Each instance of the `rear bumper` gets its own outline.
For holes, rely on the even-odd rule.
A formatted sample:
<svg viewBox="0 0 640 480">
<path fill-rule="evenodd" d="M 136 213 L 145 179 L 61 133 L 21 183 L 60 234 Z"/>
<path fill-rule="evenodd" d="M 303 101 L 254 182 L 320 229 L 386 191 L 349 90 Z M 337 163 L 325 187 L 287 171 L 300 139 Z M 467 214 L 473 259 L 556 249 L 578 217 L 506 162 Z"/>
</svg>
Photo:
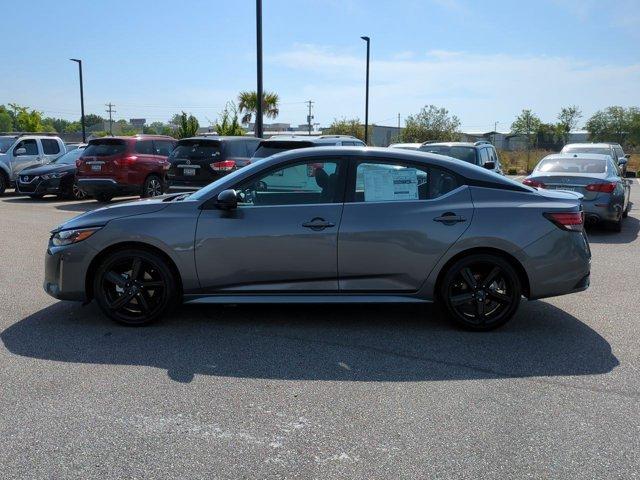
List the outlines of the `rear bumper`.
<svg viewBox="0 0 640 480">
<path fill-rule="evenodd" d="M 598 195 L 598 197 L 594 200 L 582 202 L 585 218 L 587 223 L 596 223 L 602 221 L 616 221 L 619 219 L 622 212 L 622 205 L 610 197 L 610 195 Z"/>
<path fill-rule="evenodd" d="M 124 185 L 117 182 L 116 180 L 108 178 L 79 178 L 77 181 L 79 187 L 89 195 L 94 196 L 102 194 L 115 196 L 120 195 L 136 195 L 140 194 L 141 186 L 135 185 Z"/>
<path fill-rule="evenodd" d="M 522 251 L 524 257 L 521 261 L 529 277 L 530 289 L 529 299 L 536 299 L 573 293 L 585 290 L 590 286 L 590 279 L 591 254 L 586 235 L 582 232 L 568 232 L 557 229 L 527 247 Z"/>
</svg>

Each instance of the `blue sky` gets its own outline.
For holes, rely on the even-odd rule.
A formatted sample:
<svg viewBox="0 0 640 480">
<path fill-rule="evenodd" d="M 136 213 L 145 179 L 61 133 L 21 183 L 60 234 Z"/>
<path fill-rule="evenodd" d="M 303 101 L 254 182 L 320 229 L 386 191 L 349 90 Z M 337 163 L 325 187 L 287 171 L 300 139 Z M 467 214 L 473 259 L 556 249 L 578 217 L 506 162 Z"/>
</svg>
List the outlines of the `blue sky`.
<svg viewBox="0 0 640 480">
<path fill-rule="evenodd" d="M 396 125 L 398 112 L 404 117 L 431 103 L 448 109 L 459 117 L 465 130 L 489 130 L 497 120 L 499 130 L 507 128 L 521 109 L 530 108 L 547 121 L 553 121 L 561 105 L 578 104 L 587 116 L 609 105 L 640 106 L 640 1 L 636 0 L 539 0 L 535 2 L 447 0 L 298 0 L 294 1 L 264 0 L 264 88 L 276 91 L 281 97 L 281 113 L 277 121 L 304 124 L 306 116 L 305 100 L 314 100 L 316 121 L 324 125 L 336 118 L 364 117 L 364 42 L 358 37 L 368 34 L 372 39 L 370 122 Z M 240 2 L 200 1 L 183 2 L 147 1 L 29 1 L 19 6 L 21 22 L 4 22 L 2 37 L 6 49 L 3 53 L 4 74 L 0 78 L 0 103 L 14 102 L 42 110 L 48 115 L 72 119 L 79 115 L 77 69 L 67 58 L 76 57 L 84 60 L 86 112 L 104 114 L 104 103 L 114 102 L 118 118 L 145 117 L 148 121 L 165 120 L 181 109 L 195 114 L 206 126 L 240 90 L 255 88 L 255 3 L 251 0 Z"/>
</svg>

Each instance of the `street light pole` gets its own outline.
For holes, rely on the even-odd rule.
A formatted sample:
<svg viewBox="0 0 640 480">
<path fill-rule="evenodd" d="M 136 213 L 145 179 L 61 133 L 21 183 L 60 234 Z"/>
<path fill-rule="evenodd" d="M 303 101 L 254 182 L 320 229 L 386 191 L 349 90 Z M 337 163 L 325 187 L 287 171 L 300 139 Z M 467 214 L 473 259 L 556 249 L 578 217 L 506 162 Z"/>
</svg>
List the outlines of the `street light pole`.
<svg viewBox="0 0 640 480">
<path fill-rule="evenodd" d="M 255 134 L 257 138 L 261 138 L 263 135 L 263 70 L 262 47 L 262 0 L 256 0 L 256 34 L 257 56 L 257 93 L 256 91 L 257 100 L 255 126 Z"/>
<path fill-rule="evenodd" d="M 82 60 L 78 59 L 69 59 L 72 61 L 78 63 L 79 71 L 80 90 L 81 108 L 81 117 L 82 135 L 82 139 L 83 143 L 86 143 L 86 139 L 85 118 L 84 109 L 83 86 Z"/>
<path fill-rule="evenodd" d="M 370 38 L 367 36 L 360 36 L 365 41 L 367 46 L 366 55 L 366 83 L 365 106 L 365 132 L 364 137 L 365 144 L 368 144 L 368 123 L 369 101 L 369 75 L 370 53 Z"/>
</svg>

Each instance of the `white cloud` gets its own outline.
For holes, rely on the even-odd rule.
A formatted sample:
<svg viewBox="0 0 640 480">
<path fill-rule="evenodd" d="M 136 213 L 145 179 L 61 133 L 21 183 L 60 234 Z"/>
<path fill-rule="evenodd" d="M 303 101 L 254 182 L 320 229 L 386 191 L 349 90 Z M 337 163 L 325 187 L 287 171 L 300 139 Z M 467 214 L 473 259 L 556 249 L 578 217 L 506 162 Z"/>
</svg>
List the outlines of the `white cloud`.
<svg viewBox="0 0 640 480">
<path fill-rule="evenodd" d="M 496 54 L 474 54 L 462 52 L 432 51 L 425 56 L 409 58 L 373 59 L 371 66 L 371 120 L 388 119 L 400 112 L 404 116 L 418 111 L 423 105 L 432 103 L 446 108 L 460 117 L 464 126 L 482 128 L 491 126 L 495 120 L 507 127 L 522 108 L 531 108 L 546 121 L 553 121 L 561 106 L 575 104 L 580 105 L 586 115 L 609 105 L 640 105 L 640 64 L 601 64 L 565 57 Z M 300 82 L 298 93 L 316 101 L 316 118 L 323 122 L 329 122 L 335 117 L 363 116 L 364 88 L 364 59 L 359 55 L 340 52 L 326 46 L 300 45 L 268 59 L 283 70 L 280 74 L 286 76 L 289 82 Z"/>
</svg>

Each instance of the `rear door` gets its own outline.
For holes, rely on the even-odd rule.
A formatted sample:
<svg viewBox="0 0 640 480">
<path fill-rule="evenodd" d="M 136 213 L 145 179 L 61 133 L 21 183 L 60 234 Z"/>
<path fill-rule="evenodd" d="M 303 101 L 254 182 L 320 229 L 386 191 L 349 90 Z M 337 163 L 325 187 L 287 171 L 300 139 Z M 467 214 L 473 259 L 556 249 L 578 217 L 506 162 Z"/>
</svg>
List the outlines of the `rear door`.
<svg viewBox="0 0 640 480">
<path fill-rule="evenodd" d="M 43 163 L 48 163 L 54 160 L 60 156 L 65 153 L 61 148 L 61 144 L 57 139 L 51 138 L 41 138 L 40 140 L 43 152 Z"/>
<path fill-rule="evenodd" d="M 434 266 L 450 246 L 454 244 L 469 226 L 473 215 L 473 207 L 469 190 L 454 173 L 426 164 L 380 159 L 362 159 L 352 164 L 347 189 L 347 195 L 339 233 L 338 250 L 339 287 L 341 292 L 373 291 L 378 292 L 414 292 L 418 290 Z"/>
<path fill-rule="evenodd" d="M 179 141 L 169 157 L 171 180 L 186 185 L 202 186 L 216 179 L 220 175 L 212 169 L 221 167 L 215 165 L 222 162 L 222 146 L 220 141 L 207 139 L 187 139 Z"/>
<path fill-rule="evenodd" d="M 92 140 L 82 154 L 80 164 L 78 170 L 78 175 L 86 177 L 111 178 L 118 176 L 122 167 L 118 162 L 122 163 L 123 158 L 127 150 L 127 144 L 125 140 L 121 139 L 103 138 L 104 139 Z"/>
<path fill-rule="evenodd" d="M 336 292 L 338 288 L 337 267 L 337 241 L 343 206 L 344 178 L 342 160 L 335 158 L 315 158 L 307 160 L 300 160 L 266 170 L 232 187 L 239 193 L 239 205 L 233 212 L 207 208 L 199 215 L 195 241 L 195 257 L 200 284 L 205 292 L 233 292 L 238 293 L 261 292 L 299 293 L 308 292 Z M 284 189 L 277 185 L 298 182 L 299 171 L 309 172 L 312 181 L 295 190 Z"/>
</svg>

